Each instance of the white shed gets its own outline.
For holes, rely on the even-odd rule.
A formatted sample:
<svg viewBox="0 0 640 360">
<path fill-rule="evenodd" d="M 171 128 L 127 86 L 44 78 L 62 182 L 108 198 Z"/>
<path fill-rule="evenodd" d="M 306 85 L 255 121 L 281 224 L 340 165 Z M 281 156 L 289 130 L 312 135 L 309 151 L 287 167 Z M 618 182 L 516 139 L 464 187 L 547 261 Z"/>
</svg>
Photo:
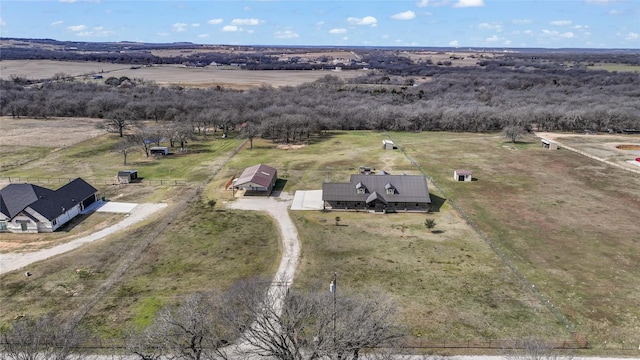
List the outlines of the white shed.
<svg viewBox="0 0 640 360">
<path fill-rule="evenodd" d="M 556 150 L 558 149 L 558 145 L 557 143 L 543 138 L 544 139 L 541 139 L 543 149 L 544 148 L 550 150 Z"/>
<path fill-rule="evenodd" d="M 385 150 L 390 150 L 397 149 L 397 147 L 394 143 L 393 141 L 384 139 L 386 140 L 382 140 L 383 148 Z"/>
<path fill-rule="evenodd" d="M 469 170 L 454 170 L 454 180 L 457 181 L 472 181 L 472 172 Z"/>
</svg>

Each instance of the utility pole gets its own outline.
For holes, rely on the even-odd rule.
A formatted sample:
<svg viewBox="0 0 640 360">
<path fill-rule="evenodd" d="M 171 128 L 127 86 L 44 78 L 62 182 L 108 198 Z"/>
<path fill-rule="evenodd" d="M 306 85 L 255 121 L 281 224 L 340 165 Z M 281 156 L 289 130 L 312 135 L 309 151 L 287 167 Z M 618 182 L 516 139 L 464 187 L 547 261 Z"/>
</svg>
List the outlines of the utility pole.
<svg viewBox="0 0 640 360">
<path fill-rule="evenodd" d="M 332 318 L 333 322 L 333 339 L 334 351 L 337 352 L 336 333 L 336 309 L 337 279 L 337 274 L 338 273 L 334 272 L 334 276 L 330 286 L 330 290 L 333 294 L 333 314 Z"/>
</svg>

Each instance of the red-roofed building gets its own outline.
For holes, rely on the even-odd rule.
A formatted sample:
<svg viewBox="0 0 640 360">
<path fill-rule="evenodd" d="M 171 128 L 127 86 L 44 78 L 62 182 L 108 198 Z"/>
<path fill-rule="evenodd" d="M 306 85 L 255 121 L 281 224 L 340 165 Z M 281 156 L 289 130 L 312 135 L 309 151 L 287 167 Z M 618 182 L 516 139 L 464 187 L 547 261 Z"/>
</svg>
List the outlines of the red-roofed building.
<svg viewBox="0 0 640 360">
<path fill-rule="evenodd" d="M 263 164 L 259 164 L 245 169 L 239 178 L 235 179 L 233 183 L 234 188 L 245 190 L 245 195 L 259 195 L 268 196 L 270 195 L 277 180 L 277 170 L 274 168 Z"/>
</svg>

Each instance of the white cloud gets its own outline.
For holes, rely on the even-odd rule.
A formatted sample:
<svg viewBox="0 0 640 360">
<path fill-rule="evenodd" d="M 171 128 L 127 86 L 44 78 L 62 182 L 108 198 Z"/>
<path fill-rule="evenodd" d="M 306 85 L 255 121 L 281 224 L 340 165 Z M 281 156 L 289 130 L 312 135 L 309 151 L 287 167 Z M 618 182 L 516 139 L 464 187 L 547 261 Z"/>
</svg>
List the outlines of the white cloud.
<svg viewBox="0 0 640 360">
<path fill-rule="evenodd" d="M 71 26 L 67 27 L 67 30 L 69 30 L 73 32 L 78 32 L 83 31 L 87 29 L 87 26 L 85 25 L 74 25 L 76 26 Z"/>
<path fill-rule="evenodd" d="M 329 33 L 332 34 L 342 34 L 347 33 L 347 29 L 343 28 L 336 28 L 329 30 Z"/>
<path fill-rule="evenodd" d="M 543 29 L 542 31 L 543 35 L 544 35 L 557 38 L 574 38 L 576 37 L 574 33 L 572 32 L 567 32 L 561 33 L 557 31 L 547 30 L 548 29 Z"/>
<path fill-rule="evenodd" d="M 316 23 L 316 26 L 323 26 L 325 23 L 325 21 L 320 21 Z"/>
<path fill-rule="evenodd" d="M 59 2 L 66 3 L 74 3 L 78 0 L 59 0 Z"/>
<path fill-rule="evenodd" d="M 0 27 L 2 27 L 6 26 L 6 22 L 1 18 L 0 19 Z"/>
<path fill-rule="evenodd" d="M 584 1 L 588 4 L 603 4 L 612 3 L 620 0 L 586 0 Z"/>
<path fill-rule="evenodd" d="M 485 6 L 484 1 L 485 0 L 458 0 L 458 2 L 453 6 L 458 8 L 471 7 L 480 7 Z"/>
<path fill-rule="evenodd" d="M 567 26 L 572 24 L 572 21 L 570 20 L 557 20 L 549 22 L 550 25 L 557 26 Z"/>
<path fill-rule="evenodd" d="M 64 23 L 63 21 L 57 21 L 53 22 L 49 25 L 51 26 L 55 26 L 60 25 Z"/>
<path fill-rule="evenodd" d="M 416 1 L 416 6 L 419 7 L 427 7 L 429 2 L 429 0 L 421 0 L 417 2 Z"/>
<path fill-rule="evenodd" d="M 447 44 L 449 44 L 449 46 L 455 47 L 459 47 L 459 42 L 458 40 L 454 40 L 452 41 L 451 41 Z"/>
<path fill-rule="evenodd" d="M 409 10 L 404 12 L 403 12 L 392 15 L 391 18 L 397 20 L 410 20 L 415 19 L 416 15 L 413 11 Z"/>
<path fill-rule="evenodd" d="M 499 41 L 499 39 L 497 35 L 494 35 L 490 37 L 485 39 L 486 42 L 495 42 Z"/>
<path fill-rule="evenodd" d="M 625 40 L 638 40 L 640 39 L 640 35 L 639 33 L 631 32 L 625 36 Z"/>
<path fill-rule="evenodd" d="M 250 18 L 246 19 L 234 19 L 231 21 L 231 25 L 239 25 L 252 26 L 259 25 L 262 21 L 258 19 L 253 18 Z"/>
<path fill-rule="evenodd" d="M 227 32 L 237 32 L 242 31 L 242 28 L 239 27 L 234 25 L 227 25 L 222 28 L 222 31 Z"/>
<path fill-rule="evenodd" d="M 625 13 L 623 11 L 615 10 L 611 10 L 607 13 L 610 15 L 616 16 L 617 15 L 621 15 Z"/>
<path fill-rule="evenodd" d="M 518 25 L 527 25 L 532 23 L 532 20 L 530 19 L 516 19 L 512 20 L 512 23 Z"/>
<path fill-rule="evenodd" d="M 286 31 L 278 31 L 274 34 L 275 38 L 282 39 L 288 39 L 299 38 L 299 34 L 298 34 L 293 31 L 289 30 L 284 30 Z"/>
<path fill-rule="evenodd" d="M 502 25 L 498 23 L 482 23 L 478 25 L 478 28 L 484 30 L 491 30 L 499 32 L 501 32 L 503 29 Z"/>
<path fill-rule="evenodd" d="M 220 18 L 216 18 L 218 19 L 211 19 L 207 21 L 208 24 L 215 25 L 223 23 L 224 20 Z"/>
<path fill-rule="evenodd" d="M 200 27 L 200 24 L 198 23 L 195 23 L 191 24 L 191 27 Z"/>
<path fill-rule="evenodd" d="M 371 16 L 367 16 L 363 18 L 349 17 L 347 20 L 350 24 L 355 25 L 369 25 L 373 27 L 377 26 L 377 19 Z"/>
<path fill-rule="evenodd" d="M 184 23 L 174 23 L 172 26 L 173 31 L 178 32 L 182 32 L 186 31 L 188 24 Z"/>
</svg>

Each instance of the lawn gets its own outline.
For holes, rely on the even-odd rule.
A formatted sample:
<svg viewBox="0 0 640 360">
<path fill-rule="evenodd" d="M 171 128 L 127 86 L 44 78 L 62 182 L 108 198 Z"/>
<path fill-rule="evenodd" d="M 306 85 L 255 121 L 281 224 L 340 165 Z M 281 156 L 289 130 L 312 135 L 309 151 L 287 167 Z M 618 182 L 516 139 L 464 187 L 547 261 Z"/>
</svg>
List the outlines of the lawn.
<svg viewBox="0 0 640 360">
<path fill-rule="evenodd" d="M 640 217 L 640 180 L 637 176 L 565 150 L 545 151 L 532 136 L 512 145 L 497 134 L 427 133 L 391 133 L 392 137 L 434 181 L 429 188 L 438 207 L 430 214 L 382 214 L 291 211 L 302 241 L 302 253 L 295 285 L 302 287 L 328 283 L 336 271 L 340 288 L 382 288 L 397 300 L 411 336 L 423 339 L 502 339 L 534 336 L 550 340 L 573 340 L 570 329 L 579 332 L 597 349 L 617 344 L 639 342 L 640 314 L 638 282 L 640 255 L 637 221 Z M 223 167 L 203 191 L 201 200 L 193 203 L 145 250 L 138 260 L 89 313 L 86 322 L 104 336 L 118 336 L 124 325 L 146 325 L 158 308 L 202 287 L 223 289 L 236 279 L 275 272 L 279 253 L 276 229 L 270 218 L 249 212 L 223 210 L 223 201 L 232 201 L 232 193 L 223 186 L 246 167 L 260 163 L 276 167 L 287 191 L 320 189 L 323 181 L 344 181 L 362 165 L 397 174 L 417 174 L 421 171 L 398 150 L 381 150 L 385 133 L 366 131 L 330 132 L 312 136 L 306 144 L 280 145 L 264 139 L 254 139 L 253 150 L 246 146 L 226 163 L 227 156 L 242 140 L 200 139 L 192 152 L 165 159 L 132 158 L 136 168 L 151 179 L 160 177 L 170 166 L 177 178 L 204 180 L 216 167 Z M 33 272 L 44 275 L 28 278 L 13 273 L 2 278 L 1 298 L 8 299 L 5 320 L 26 312 L 69 311 L 86 301 L 115 269 L 119 259 L 137 245 L 135 240 L 159 225 L 148 222 L 128 232 L 33 266 Z M 63 172 L 50 164 L 65 163 L 74 171 L 110 176 L 119 168 L 118 161 L 103 153 L 116 138 L 105 135 L 56 151 L 28 164 L 26 174 L 38 174 L 38 161 L 54 171 Z M 180 188 L 123 186 L 110 189 L 109 196 L 127 199 L 162 199 L 176 203 L 184 191 Z M 454 209 L 455 203 L 514 266 L 508 267 L 487 243 Z M 454 169 L 470 169 L 477 181 L 464 183 L 453 181 Z M 566 320 L 570 330 L 539 299 L 541 293 Z M 424 228 L 427 217 L 437 222 L 433 232 Z M 105 171 L 96 163 L 102 160 L 111 168 Z M 213 208 L 205 203 L 212 198 L 219 203 Z"/>
<path fill-rule="evenodd" d="M 485 134 L 451 134 L 425 133 L 419 134 L 399 133 L 392 136 L 416 160 L 444 191 L 444 197 L 456 202 L 542 293 L 595 348 L 640 341 L 637 330 L 640 326 L 640 289 L 636 286 L 640 274 L 640 254 L 638 228 L 640 216 L 640 178 L 635 174 L 609 166 L 565 150 L 549 151 L 540 148 L 537 139 L 530 137 L 517 144 L 508 143 L 497 135 Z M 466 183 L 453 181 L 453 169 L 471 169 L 477 181 Z"/>
</svg>

